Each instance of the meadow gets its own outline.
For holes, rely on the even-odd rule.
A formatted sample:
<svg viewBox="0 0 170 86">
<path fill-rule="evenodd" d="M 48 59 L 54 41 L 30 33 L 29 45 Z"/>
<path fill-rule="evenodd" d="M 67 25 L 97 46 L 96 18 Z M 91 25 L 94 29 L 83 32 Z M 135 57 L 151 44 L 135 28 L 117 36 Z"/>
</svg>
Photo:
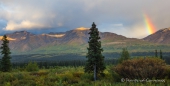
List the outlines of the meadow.
<svg viewBox="0 0 170 86">
<path fill-rule="evenodd" d="M 170 82 L 169 75 L 166 76 L 166 78 L 160 78 L 166 82 L 142 81 L 143 82 L 139 81 L 139 82 L 131 80 L 132 81 L 125 80 L 127 77 L 123 77 L 116 73 L 114 69 L 116 65 L 112 65 L 112 64 L 106 66 L 106 69 L 104 70 L 104 74 L 99 75 L 97 81 L 93 81 L 93 74 L 90 74 L 84 73 L 84 66 L 50 66 L 47 68 L 43 66 L 44 67 L 39 67 L 36 62 L 31 62 L 22 67 L 17 67 L 13 68 L 11 72 L 0 72 L 0 86 L 170 86 Z M 157 80 L 156 78 L 152 78 L 152 80 Z M 170 71 L 167 72 L 170 73 Z"/>
</svg>

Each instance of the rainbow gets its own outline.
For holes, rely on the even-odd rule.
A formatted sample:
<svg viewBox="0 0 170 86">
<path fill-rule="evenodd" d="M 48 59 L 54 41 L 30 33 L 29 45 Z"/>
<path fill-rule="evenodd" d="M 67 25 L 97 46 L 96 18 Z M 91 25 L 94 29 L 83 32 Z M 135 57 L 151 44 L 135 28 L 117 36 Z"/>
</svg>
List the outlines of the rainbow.
<svg viewBox="0 0 170 86">
<path fill-rule="evenodd" d="M 145 14 L 144 13 L 144 17 L 147 30 L 149 34 L 154 34 L 152 33 L 156 32 L 156 30 L 152 22 L 151 23 L 151 19 Z"/>
</svg>

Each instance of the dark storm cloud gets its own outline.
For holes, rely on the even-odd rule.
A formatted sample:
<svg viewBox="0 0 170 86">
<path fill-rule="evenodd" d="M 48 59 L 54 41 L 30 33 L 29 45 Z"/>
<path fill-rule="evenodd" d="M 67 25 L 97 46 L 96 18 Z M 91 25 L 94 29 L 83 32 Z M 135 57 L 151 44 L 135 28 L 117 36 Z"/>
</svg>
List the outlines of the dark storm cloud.
<svg viewBox="0 0 170 86">
<path fill-rule="evenodd" d="M 168 11 L 170 1 L 150 0 L 95 0 L 14 0 L 1 0 L 0 3 L 0 18 L 6 21 L 5 23 L 0 22 L 0 28 L 4 31 L 28 30 L 34 31 L 32 30 L 44 31 L 41 29 L 43 29 L 51 31 L 55 30 L 56 31 L 66 31 L 72 29 L 74 29 L 80 27 L 90 27 L 92 22 L 95 21 L 98 26 L 99 30 L 104 31 L 109 31 L 131 37 L 143 37 L 147 35 L 148 35 L 144 21 L 144 17 L 143 16 L 144 14 L 148 15 L 150 19 L 151 19 L 157 30 L 165 27 L 169 27 L 170 25 L 169 24 L 170 20 L 168 19 L 170 14 Z"/>
</svg>

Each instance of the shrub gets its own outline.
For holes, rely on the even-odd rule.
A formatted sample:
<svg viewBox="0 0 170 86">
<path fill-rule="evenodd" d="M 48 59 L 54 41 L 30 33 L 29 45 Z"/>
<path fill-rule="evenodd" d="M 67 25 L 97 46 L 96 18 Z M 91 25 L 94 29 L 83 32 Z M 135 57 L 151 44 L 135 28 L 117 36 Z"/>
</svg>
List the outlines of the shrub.
<svg viewBox="0 0 170 86">
<path fill-rule="evenodd" d="M 14 80 L 15 80 L 15 78 L 12 73 L 6 72 L 8 73 L 4 73 L 0 74 L 0 84 L 4 84 L 6 82 L 10 82 Z"/>
<path fill-rule="evenodd" d="M 83 72 L 75 72 L 74 71 L 73 76 L 76 77 L 80 78 L 83 74 Z"/>
<path fill-rule="evenodd" d="M 124 61 L 120 64 L 115 67 L 116 74 L 117 72 L 121 77 L 126 78 L 133 79 L 137 79 L 135 78 L 139 79 L 150 78 L 148 79 L 157 78 L 155 79 L 161 78 L 165 78 L 166 74 L 166 70 L 167 70 L 165 61 L 158 58 L 135 58 L 137 59 L 133 59 Z"/>
<path fill-rule="evenodd" d="M 13 73 L 13 75 L 16 79 L 20 80 L 24 79 L 24 75 L 20 72 L 16 73 Z"/>
<path fill-rule="evenodd" d="M 31 72 L 30 75 L 37 76 L 45 76 L 49 73 L 48 72 L 44 72 L 43 71 L 39 72 Z"/>
<path fill-rule="evenodd" d="M 26 69 L 28 72 L 33 71 L 38 71 L 39 68 L 38 67 L 37 63 L 35 61 L 34 63 L 30 62 L 26 65 Z"/>
</svg>

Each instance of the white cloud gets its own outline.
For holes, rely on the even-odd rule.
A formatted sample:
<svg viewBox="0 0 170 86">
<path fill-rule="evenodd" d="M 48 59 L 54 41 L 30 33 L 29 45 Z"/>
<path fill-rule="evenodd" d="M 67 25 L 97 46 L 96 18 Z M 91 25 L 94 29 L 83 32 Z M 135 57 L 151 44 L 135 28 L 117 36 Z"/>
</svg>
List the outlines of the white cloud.
<svg viewBox="0 0 170 86">
<path fill-rule="evenodd" d="M 6 30 L 10 30 L 8 31 L 16 30 L 29 29 L 42 28 L 47 27 L 47 26 L 40 24 L 34 22 L 34 23 L 26 20 L 24 21 L 23 21 L 19 23 L 17 23 L 13 21 L 9 21 L 7 24 L 6 28 L 3 29 Z M 49 27 L 48 26 L 48 28 L 49 28 Z"/>
</svg>

